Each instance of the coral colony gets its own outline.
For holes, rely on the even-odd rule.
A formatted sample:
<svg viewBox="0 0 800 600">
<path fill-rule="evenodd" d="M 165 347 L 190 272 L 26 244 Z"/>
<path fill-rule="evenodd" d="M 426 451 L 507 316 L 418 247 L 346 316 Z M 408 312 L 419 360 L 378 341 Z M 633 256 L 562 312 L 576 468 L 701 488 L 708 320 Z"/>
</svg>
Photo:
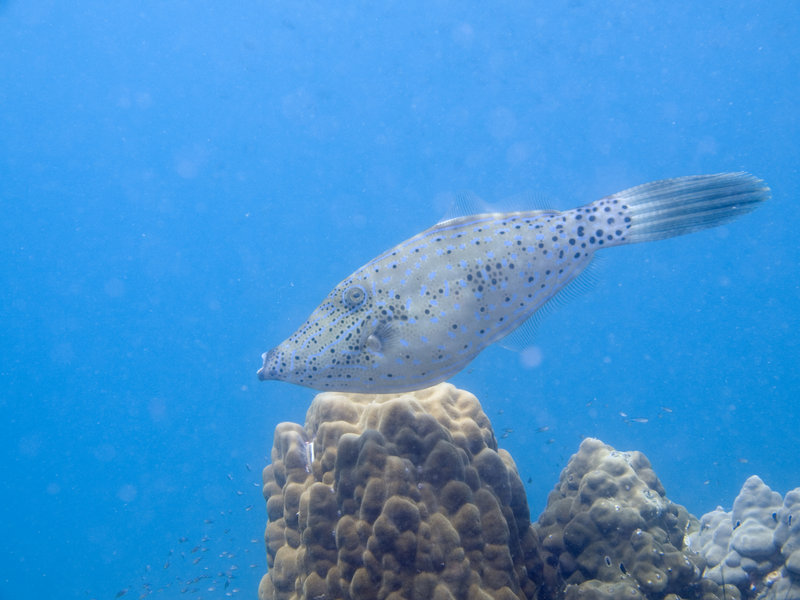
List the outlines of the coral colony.
<svg viewBox="0 0 800 600">
<path fill-rule="evenodd" d="M 595 439 L 585 439 L 564 470 L 537 522 L 531 523 L 526 495 L 512 457 L 498 446 L 491 424 L 474 395 L 446 383 L 425 390 L 398 395 L 364 395 L 329 392 L 318 395 L 308 410 L 305 427 L 287 422 L 276 427 L 271 463 L 263 473 L 268 516 L 266 532 L 268 567 L 259 587 L 259 600 L 422 598 L 426 599 L 525 600 L 587 599 L 732 600 L 739 599 L 784 600 L 800 598 L 800 487 L 782 498 L 754 476 L 747 481 L 729 514 L 719 509 L 698 519 L 670 500 L 646 457 L 640 452 L 619 452 Z"/>
</svg>

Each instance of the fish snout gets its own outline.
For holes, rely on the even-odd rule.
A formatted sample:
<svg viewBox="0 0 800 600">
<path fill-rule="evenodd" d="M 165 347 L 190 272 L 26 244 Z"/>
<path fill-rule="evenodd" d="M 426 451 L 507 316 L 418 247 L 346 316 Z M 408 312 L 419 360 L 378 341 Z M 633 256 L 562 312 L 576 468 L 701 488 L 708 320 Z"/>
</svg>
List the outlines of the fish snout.
<svg viewBox="0 0 800 600">
<path fill-rule="evenodd" d="M 274 348 L 266 352 L 261 355 L 263 363 L 261 368 L 257 372 L 258 378 L 262 381 L 279 379 L 280 375 L 280 363 L 281 353 L 277 352 L 277 348 Z"/>
</svg>

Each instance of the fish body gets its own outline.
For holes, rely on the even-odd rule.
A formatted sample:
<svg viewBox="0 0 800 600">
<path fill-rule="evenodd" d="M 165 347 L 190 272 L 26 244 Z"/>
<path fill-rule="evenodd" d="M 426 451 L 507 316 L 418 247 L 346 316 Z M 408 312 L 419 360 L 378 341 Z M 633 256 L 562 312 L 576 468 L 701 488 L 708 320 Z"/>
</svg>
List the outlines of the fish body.
<svg viewBox="0 0 800 600">
<path fill-rule="evenodd" d="M 369 393 L 387 393 L 421 389 L 441 382 L 464 368 L 482 349 L 510 334 L 586 270 L 596 251 L 613 246 L 667 238 L 718 225 L 751 210 L 769 197 L 769 190 L 762 181 L 744 172 L 676 178 L 644 184 L 568 211 L 527 211 L 470 215 L 443 221 L 376 257 L 340 283 L 292 336 L 262 356 L 264 366 L 257 372 L 261 380 L 281 380 L 317 389 Z"/>
</svg>

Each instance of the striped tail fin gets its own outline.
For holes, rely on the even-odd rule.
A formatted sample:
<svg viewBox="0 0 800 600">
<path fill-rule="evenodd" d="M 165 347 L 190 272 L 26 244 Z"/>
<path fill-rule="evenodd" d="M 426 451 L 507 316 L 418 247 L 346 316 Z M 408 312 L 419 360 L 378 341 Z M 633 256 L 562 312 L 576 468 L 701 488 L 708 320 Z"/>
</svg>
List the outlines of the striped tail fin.
<svg viewBox="0 0 800 600">
<path fill-rule="evenodd" d="M 652 182 L 628 189 L 598 201 L 604 204 L 614 200 L 620 205 L 622 214 L 630 218 L 629 226 L 624 235 L 623 243 L 635 243 L 669 238 L 720 225 L 751 211 L 770 197 L 770 190 L 763 181 L 746 172 L 688 176 Z"/>
</svg>

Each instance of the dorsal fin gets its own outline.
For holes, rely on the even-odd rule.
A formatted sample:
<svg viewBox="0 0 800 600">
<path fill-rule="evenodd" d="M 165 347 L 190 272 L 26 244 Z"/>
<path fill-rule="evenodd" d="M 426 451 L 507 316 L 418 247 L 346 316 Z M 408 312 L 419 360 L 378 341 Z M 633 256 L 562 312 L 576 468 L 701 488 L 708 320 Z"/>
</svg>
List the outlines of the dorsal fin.
<svg viewBox="0 0 800 600">
<path fill-rule="evenodd" d="M 525 192 L 508 197 L 497 203 L 490 204 L 472 192 L 462 191 L 452 195 L 445 216 L 437 224 L 473 215 L 482 214 L 523 212 L 555 212 L 547 198 L 543 195 L 532 192 Z"/>
<path fill-rule="evenodd" d="M 493 212 L 486 202 L 472 192 L 466 191 L 454 193 L 444 217 L 439 221 L 440 223 L 471 215 Z"/>
<path fill-rule="evenodd" d="M 552 199 L 546 195 L 538 192 L 527 191 L 512 195 L 498 202 L 497 205 L 504 212 L 513 212 L 534 211 L 551 212 L 556 210 L 553 206 Z"/>
</svg>

